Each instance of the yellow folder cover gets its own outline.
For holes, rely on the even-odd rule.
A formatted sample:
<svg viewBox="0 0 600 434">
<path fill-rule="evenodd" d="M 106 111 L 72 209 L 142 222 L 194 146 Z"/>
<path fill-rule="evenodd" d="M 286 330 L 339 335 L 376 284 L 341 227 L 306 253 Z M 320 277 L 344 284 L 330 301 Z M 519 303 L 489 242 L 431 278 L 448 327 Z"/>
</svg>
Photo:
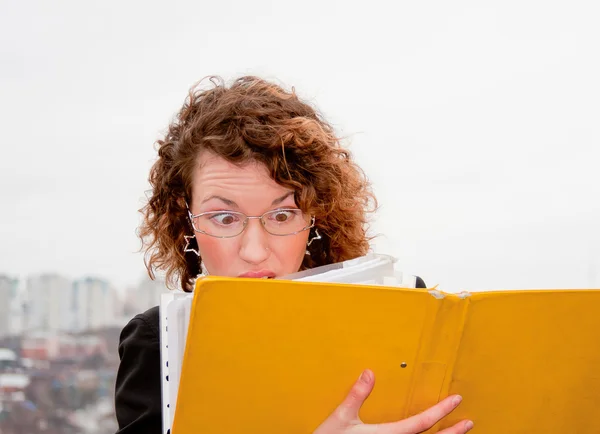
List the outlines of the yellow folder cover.
<svg viewBox="0 0 600 434">
<path fill-rule="evenodd" d="M 600 294 L 600 290 L 560 290 L 504 291 L 454 295 L 432 290 L 406 289 L 391 287 L 209 277 L 198 281 L 195 291 L 172 434 L 281 434 L 310 433 L 335 409 L 365 367 L 375 371 L 376 386 L 360 412 L 365 423 L 394 421 L 422 411 L 450 394 L 459 393 L 464 399 L 460 407 L 428 432 L 434 433 L 466 417 L 475 421 L 476 431 L 488 434 L 542 433 L 547 434 L 600 433 Z"/>
</svg>

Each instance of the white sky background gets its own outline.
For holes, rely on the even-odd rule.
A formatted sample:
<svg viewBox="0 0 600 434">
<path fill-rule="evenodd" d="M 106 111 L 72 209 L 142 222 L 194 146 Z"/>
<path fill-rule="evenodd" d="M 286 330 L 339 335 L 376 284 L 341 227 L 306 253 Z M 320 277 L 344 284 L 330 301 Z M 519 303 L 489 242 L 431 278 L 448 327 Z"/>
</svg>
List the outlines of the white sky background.
<svg viewBox="0 0 600 434">
<path fill-rule="evenodd" d="M 56 271 L 75 278 L 86 274 L 105 276 L 121 286 L 138 281 L 144 269 L 135 230 L 154 153 L 153 144 L 181 104 L 189 87 L 205 75 L 218 74 L 230 79 L 243 74 L 257 74 L 294 87 L 321 110 L 342 135 L 350 136 L 349 146 L 372 181 L 381 206 L 373 230 L 384 235 L 376 241 L 377 250 L 397 255 L 402 268 L 445 290 L 600 286 L 600 4 L 596 1 L 513 1 L 293 2 L 273 1 L 165 2 L 105 0 L 101 2 L 0 0 L 0 120 L 2 127 L 0 163 L 0 272 L 23 277 L 29 273 Z"/>
</svg>

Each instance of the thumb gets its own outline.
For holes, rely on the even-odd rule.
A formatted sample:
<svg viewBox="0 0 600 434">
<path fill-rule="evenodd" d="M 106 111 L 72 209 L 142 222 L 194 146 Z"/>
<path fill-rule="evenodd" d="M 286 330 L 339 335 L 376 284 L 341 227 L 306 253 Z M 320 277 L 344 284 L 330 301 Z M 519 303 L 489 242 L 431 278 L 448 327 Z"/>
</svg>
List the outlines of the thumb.
<svg viewBox="0 0 600 434">
<path fill-rule="evenodd" d="M 344 424 L 360 423 L 359 412 L 364 402 L 373 389 L 375 380 L 373 372 L 368 369 L 366 369 L 355 383 L 343 402 L 339 405 L 335 412 L 338 420 Z"/>
</svg>

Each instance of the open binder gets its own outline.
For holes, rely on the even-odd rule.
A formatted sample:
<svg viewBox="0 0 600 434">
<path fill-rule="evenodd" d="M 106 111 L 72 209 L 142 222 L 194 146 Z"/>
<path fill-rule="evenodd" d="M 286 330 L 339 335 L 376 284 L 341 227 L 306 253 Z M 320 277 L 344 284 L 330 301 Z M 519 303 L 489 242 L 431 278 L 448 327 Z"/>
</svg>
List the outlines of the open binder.
<svg viewBox="0 0 600 434">
<path fill-rule="evenodd" d="M 423 290 L 400 287 L 408 281 L 393 270 L 393 264 L 380 255 L 373 255 L 350 264 L 288 276 L 299 280 L 264 280 L 210 277 L 198 280 L 193 294 L 167 294 L 161 304 L 164 428 L 174 434 L 311 433 L 342 400 L 357 377 L 366 367 L 375 371 L 376 386 L 360 412 L 363 421 L 372 423 L 398 420 L 424 410 L 449 394 L 459 393 L 465 398 L 459 408 L 428 432 L 436 432 L 466 417 L 474 420 L 477 431 L 488 434 L 521 433 L 600 433 L 600 420 L 595 413 L 600 409 L 600 290 L 548 290 L 447 294 L 435 289 Z"/>
</svg>

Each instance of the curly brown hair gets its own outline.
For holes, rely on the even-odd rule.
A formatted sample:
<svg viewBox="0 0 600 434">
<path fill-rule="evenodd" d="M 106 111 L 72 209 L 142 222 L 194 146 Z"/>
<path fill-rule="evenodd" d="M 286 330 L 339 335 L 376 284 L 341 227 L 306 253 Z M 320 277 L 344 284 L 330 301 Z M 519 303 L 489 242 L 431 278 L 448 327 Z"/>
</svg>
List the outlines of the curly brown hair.
<svg viewBox="0 0 600 434">
<path fill-rule="evenodd" d="M 331 126 L 309 105 L 298 98 L 293 89 L 289 92 L 277 85 L 256 77 L 248 76 L 235 80 L 228 88 L 219 77 L 210 77 L 211 88 L 202 88 L 199 83 L 190 90 L 184 104 L 162 139 L 157 141 L 159 157 L 151 169 L 149 179 L 152 189 L 148 202 L 141 210 L 143 221 L 139 230 L 142 246 L 146 250 L 145 264 L 152 279 L 156 269 L 166 272 L 167 286 L 173 287 L 178 279 L 183 290 L 190 291 L 195 277 L 200 273 L 200 258 L 193 253 L 184 253 L 185 236 L 192 233 L 186 203 L 190 201 L 192 178 L 200 151 L 207 150 L 237 165 L 255 161 L 265 164 L 276 183 L 294 190 L 296 205 L 305 212 L 314 216 L 322 238 L 319 243 L 312 243 L 302 265 L 302 269 L 348 260 L 367 253 L 370 240 L 366 233 L 367 214 L 376 208 L 376 201 L 369 184 L 361 169 L 354 163 L 348 150 L 343 149 Z"/>
</svg>

